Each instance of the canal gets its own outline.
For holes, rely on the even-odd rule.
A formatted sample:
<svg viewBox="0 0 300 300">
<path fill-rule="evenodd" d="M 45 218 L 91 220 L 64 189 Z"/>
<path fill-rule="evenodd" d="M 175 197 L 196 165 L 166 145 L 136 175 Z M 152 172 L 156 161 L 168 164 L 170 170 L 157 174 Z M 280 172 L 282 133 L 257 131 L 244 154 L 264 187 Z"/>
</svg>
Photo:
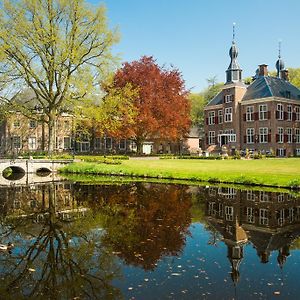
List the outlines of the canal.
<svg viewBox="0 0 300 300">
<path fill-rule="evenodd" d="M 300 195 L 286 190 L 239 188 L 231 186 L 196 186 L 142 182 L 121 182 L 117 184 L 109 180 L 105 183 L 80 182 L 66 180 L 23 185 L 0 186 L 0 299 L 216 299 L 264 299 L 276 297 L 287 299 L 297 299 L 299 290 L 300 250 Z"/>
</svg>

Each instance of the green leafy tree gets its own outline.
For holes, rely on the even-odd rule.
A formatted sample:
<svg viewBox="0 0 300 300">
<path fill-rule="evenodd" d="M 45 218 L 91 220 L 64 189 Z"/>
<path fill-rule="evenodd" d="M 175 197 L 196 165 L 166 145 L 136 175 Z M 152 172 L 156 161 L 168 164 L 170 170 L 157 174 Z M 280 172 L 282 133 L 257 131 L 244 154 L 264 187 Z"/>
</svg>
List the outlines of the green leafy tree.
<svg viewBox="0 0 300 300">
<path fill-rule="evenodd" d="M 111 53 L 111 48 L 118 40 L 118 34 L 108 29 L 104 6 L 94 7 L 90 6 L 83 0 L 18 0 L 14 1 L 5 0 L 0 2 L 1 9 L 0 18 L 0 80 L 1 100 L 6 104 L 10 102 L 12 94 L 16 94 L 25 89 L 29 89 L 34 92 L 35 100 L 46 115 L 45 121 L 48 125 L 48 149 L 51 154 L 55 144 L 55 133 L 54 128 L 57 117 L 63 110 L 72 108 L 77 100 L 83 101 L 85 96 L 95 92 L 99 87 L 99 83 L 107 74 L 114 59 Z M 25 103 L 19 103 L 21 107 Z"/>
</svg>

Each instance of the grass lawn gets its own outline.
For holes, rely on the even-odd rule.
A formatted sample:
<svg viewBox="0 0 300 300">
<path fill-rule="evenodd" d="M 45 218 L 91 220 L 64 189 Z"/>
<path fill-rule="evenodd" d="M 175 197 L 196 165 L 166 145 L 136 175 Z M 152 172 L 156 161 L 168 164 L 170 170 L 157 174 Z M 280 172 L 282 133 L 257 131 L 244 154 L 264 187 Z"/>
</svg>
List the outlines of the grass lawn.
<svg viewBox="0 0 300 300">
<path fill-rule="evenodd" d="M 114 165 L 99 163 L 91 163 L 81 162 L 72 164 L 62 169 L 62 172 L 88 174 L 124 175 L 160 178 L 177 179 L 196 180 L 214 182 L 221 182 L 243 184 L 271 186 L 288 187 L 300 187 L 300 159 L 296 158 L 289 158 L 287 159 L 272 159 L 250 160 L 216 160 L 162 159 L 158 160 L 140 159 L 124 160 L 120 165 Z"/>
</svg>

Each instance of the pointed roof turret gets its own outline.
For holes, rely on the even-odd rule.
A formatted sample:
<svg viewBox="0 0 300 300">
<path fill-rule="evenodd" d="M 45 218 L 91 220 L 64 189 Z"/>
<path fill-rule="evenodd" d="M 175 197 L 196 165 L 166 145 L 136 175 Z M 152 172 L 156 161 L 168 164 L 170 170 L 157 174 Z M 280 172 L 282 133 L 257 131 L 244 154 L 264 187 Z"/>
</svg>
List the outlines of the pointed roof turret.
<svg viewBox="0 0 300 300">
<path fill-rule="evenodd" d="M 242 79 L 242 71 L 237 61 L 238 51 L 235 41 L 235 23 L 233 23 L 233 34 L 232 45 L 229 51 L 229 55 L 231 59 L 230 65 L 226 71 L 226 83 L 240 82 Z"/>
<path fill-rule="evenodd" d="M 276 63 L 277 75 L 277 77 L 281 78 L 281 71 L 284 70 L 284 63 L 282 59 L 281 58 L 281 41 L 279 41 L 278 57 L 278 59 Z"/>
</svg>

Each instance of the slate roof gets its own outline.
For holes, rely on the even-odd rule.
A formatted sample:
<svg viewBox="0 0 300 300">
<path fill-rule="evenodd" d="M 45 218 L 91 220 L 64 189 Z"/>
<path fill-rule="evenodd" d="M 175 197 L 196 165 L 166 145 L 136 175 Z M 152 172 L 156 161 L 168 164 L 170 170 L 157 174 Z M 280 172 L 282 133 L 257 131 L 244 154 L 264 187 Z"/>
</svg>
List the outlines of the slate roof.
<svg viewBox="0 0 300 300">
<path fill-rule="evenodd" d="M 277 77 L 265 76 L 260 76 L 255 80 L 254 80 L 248 88 L 242 100 L 242 101 L 247 100 L 264 98 L 269 97 L 278 97 L 291 99 L 300 101 L 300 90 L 289 82 Z"/>
<path fill-rule="evenodd" d="M 220 91 L 207 105 L 207 106 L 211 106 L 221 104 L 223 103 L 223 98 L 222 91 Z"/>
</svg>

